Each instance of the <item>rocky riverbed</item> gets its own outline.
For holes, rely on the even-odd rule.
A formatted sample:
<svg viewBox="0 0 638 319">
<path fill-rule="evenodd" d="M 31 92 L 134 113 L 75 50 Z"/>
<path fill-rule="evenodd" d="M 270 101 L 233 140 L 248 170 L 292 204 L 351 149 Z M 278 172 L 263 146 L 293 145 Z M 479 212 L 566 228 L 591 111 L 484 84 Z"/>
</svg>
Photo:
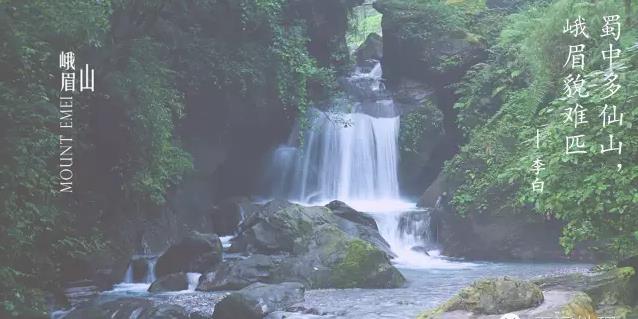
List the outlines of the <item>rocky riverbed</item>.
<svg viewBox="0 0 638 319">
<path fill-rule="evenodd" d="M 217 235 L 194 232 L 174 244 L 160 256 L 152 268 L 153 276 L 145 275 L 137 278 L 156 278 L 152 283 L 122 284 L 74 306 L 71 311 L 55 313 L 55 318 L 133 318 L 137 319 L 156 318 L 237 318 L 416 318 L 420 313 L 422 318 L 467 318 L 496 316 L 501 313 L 521 311 L 525 315 L 537 315 L 564 308 L 573 303 L 584 304 L 586 309 L 630 313 L 636 294 L 629 294 L 635 282 L 633 268 L 622 268 L 594 274 L 587 271 L 592 265 L 563 263 L 512 263 L 472 262 L 438 256 L 435 250 L 430 250 L 430 256 L 418 250 L 429 262 L 421 267 L 406 268 L 399 264 L 390 244 L 381 235 L 374 215 L 362 213 L 336 201 L 324 206 L 307 207 L 283 201 L 273 201 L 249 210 L 239 226 L 236 235 L 225 245 Z M 396 225 L 413 233 L 418 228 L 405 226 L 406 221 L 422 219 L 389 215 L 397 218 Z M 135 258 L 139 260 L 155 261 L 155 258 Z M 425 238 L 423 234 L 411 234 Z"/>
</svg>

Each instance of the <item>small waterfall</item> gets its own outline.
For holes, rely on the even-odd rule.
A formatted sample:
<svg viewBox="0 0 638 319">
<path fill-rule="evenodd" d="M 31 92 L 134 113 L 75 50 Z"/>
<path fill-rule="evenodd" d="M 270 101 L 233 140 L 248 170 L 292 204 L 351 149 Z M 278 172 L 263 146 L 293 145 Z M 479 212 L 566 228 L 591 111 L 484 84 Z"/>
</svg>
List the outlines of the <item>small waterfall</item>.
<svg viewBox="0 0 638 319">
<path fill-rule="evenodd" d="M 201 273 L 189 272 L 188 274 L 187 272 L 188 284 L 188 290 L 191 291 L 195 291 L 196 288 L 199 282 L 199 280 L 202 274 Z"/>
<path fill-rule="evenodd" d="M 335 199 L 343 201 L 357 210 L 371 213 L 377 222 L 380 233 L 397 256 L 393 262 L 406 267 L 448 268 L 461 266 L 439 257 L 430 226 L 430 211 L 418 211 L 414 203 L 405 202 L 399 194 L 398 173 L 399 156 L 398 141 L 400 120 L 393 101 L 383 85 L 381 65 L 377 63 L 366 70 L 364 66 L 357 68 L 353 75 L 339 82 L 348 94 L 346 98 L 335 100 L 329 111 L 311 110 L 311 129 L 305 132 L 303 148 L 298 147 L 297 134 L 294 130 L 288 142 L 274 150 L 266 177 L 268 197 L 283 198 L 304 204 L 324 204 Z M 339 120 L 335 120 L 331 112 L 343 110 L 345 105 L 350 111 L 339 115 Z"/>
<path fill-rule="evenodd" d="M 156 280 L 155 271 L 155 265 L 157 261 L 158 256 L 152 255 L 134 255 L 131 259 L 124 277 L 122 282 L 127 284 L 138 283 L 151 283 Z"/>
<path fill-rule="evenodd" d="M 132 283 L 134 282 L 133 275 L 133 267 L 132 262 L 129 262 L 129 264 L 123 280 L 122 282 L 125 283 Z"/>
<path fill-rule="evenodd" d="M 331 111 L 325 112 L 313 108 L 311 112 L 311 129 L 306 132 L 303 149 L 298 148 L 295 143 L 297 132 L 293 132 L 289 142 L 277 148 L 273 153 L 269 173 L 268 189 L 273 197 L 279 197 L 305 203 L 325 202 L 336 199 L 348 202 L 359 201 L 400 200 L 397 174 L 398 156 L 397 142 L 400 122 L 391 100 L 378 98 L 384 95 L 375 91 L 383 90 L 381 78 L 381 67 L 378 62 L 369 73 L 356 73 L 345 81 L 348 85 L 347 91 L 360 98 L 355 99 L 351 97 L 334 102 L 333 110 L 344 104 L 355 111 L 336 115 Z M 367 100 L 366 104 L 360 101 Z"/>
</svg>

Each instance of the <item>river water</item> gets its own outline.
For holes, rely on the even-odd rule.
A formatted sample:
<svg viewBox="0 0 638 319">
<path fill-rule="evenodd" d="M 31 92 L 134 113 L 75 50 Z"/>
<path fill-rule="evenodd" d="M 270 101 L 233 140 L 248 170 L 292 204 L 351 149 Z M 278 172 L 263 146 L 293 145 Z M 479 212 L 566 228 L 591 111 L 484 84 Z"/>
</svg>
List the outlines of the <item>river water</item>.
<svg viewBox="0 0 638 319">
<path fill-rule="evenodd" d="M 339 101 L 339 113 L 323 110 L 312 110 L 312 127 L 305 134 L 305 139 L 302 148 L 297 138 L 298 132 L 293 132 L 288 142 L 274 150 L 270 167 L 264 173 L 270 197 L 286 198 L 291 201 L 308 205 L 322 205 L 332 200 L 341 200 L 356 209 L 374 216 L 382 235 L 396 255 L 393 262 L 407 279 L 407 286 L 397 289 L 332 289 L 307 291 L 304 306 L 333 318 L 373 319 L 380 318 L 415 318 L 419 313 L 444 301 L 475 280 L 488 277 L 509 276 L 525 279 L 541 276 L 574 272 L 585 272 L 591 265 L 556 263 L 513 263 L 471 262 L 447 258 L 439 254 L 435 232 L 429 218 L 430 210 L 419 208 L 400 196 L 397 170 L 399 163 L 398 137 L 400 128 L 400 118 L 389 95 L 384 92 L 380 67 L 377 63 L 368 73 L 358 70 L 347 79 L 345 87 L 355 94 Z M 192 282 L 188 291 L 153 294 L 145 292 L 154 276 L 151 262 L 144 283 L 133 283 L 131 269 L 126 279 L 112 291 L 102 293 L 99 298 L 106 300 L 126 296 L 140 296 L 162 303 L 178 304 L 193 312 L 212 313 L 215 304 L 227 292 L 193 292 L 198 275 L 193 273 L 189 276 Z"/>
</svg>

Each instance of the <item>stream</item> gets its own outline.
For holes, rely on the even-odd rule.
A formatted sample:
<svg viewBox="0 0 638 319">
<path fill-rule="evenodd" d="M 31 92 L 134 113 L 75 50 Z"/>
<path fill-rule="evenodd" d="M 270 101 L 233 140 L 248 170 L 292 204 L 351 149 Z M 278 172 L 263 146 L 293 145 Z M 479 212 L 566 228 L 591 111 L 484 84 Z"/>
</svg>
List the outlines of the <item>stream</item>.
<svg viewBox="0 0 638 319">
<path fill-rule="evenodd" d="M 358 69 L 342 84 L 350 96 L 335 102 L 335 106 L 348 105 L 347 109 L 337 115 L 316 109 L 312 110 L 312 128 L 305 133 L 304 149 L 298 147 L 297 132 L 292 132 L 289 141 L 274 150 L 270 165 L 265 172 L 266 198 L 283 198 L 306 205 L 322 205 L 332 200 L 341 200 L 357 210 L 371 215 L 377 223 L 380 233 L 396 256 L 392 261 L 408 281 L 406 287 L 395 289 L 338 289 L 310 290 L 306 292 L 304 307 L 325 315 L 325 318 L 414 318 L 420 313 L 444 301 L 475 280 L 488 277 L 509 276 L 525 279 L 534 277 L 575 272 L 585 272 L 592 265 L 561 263 L 520 263 L 470 262 L 441 256 L 437 244 L 437 229 L 430 221 L 431 209 L 417 208 L 415 204 L 400 197 L 397 171 L 399 161 L 398 140 L 400 116 L 383 85 L 380 65 L 376 63 L 370 70 Z M 226 292 L 194 292 L 198 274 L 190 274 L 191 285 L 188 291 L 150 294 L 146 290 L 153 278 L 153 262 L 149 262 L 148 274 L 144 283 L 134 283 L 129 270 L 125 279 L 111 291 L 102 293 L 98 298 L 106 300 L 128 296 L 142 296 L 156 302 L 177 304 L 189 310 L 211 313 L 215 304 Z M 224 238 L 225 246 L 229 238 Z M 310 318 L 314 315 L 301 315 Z"/>
</svg>

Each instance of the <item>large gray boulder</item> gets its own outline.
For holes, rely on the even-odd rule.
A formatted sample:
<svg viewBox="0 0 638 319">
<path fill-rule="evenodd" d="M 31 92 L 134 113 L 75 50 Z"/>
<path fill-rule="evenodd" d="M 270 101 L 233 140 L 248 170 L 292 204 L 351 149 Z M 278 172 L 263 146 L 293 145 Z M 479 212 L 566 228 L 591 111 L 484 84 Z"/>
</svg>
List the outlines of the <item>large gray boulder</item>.
<svg viewBox="0 0 638 319">
<path fill-rule="evenodd" d="M 274 282 L 278 279 L 276 272 L 281 262 L 281 257 L 261 255 L 262 254 L 255 254 L 245 258 L 225 262 L 219 265 L 214 271 L 203 275 L 200 279 L 197 290 L 206 291 L 229 290 L 235 290 L 243 288 L 253 283 L 259 282 L 266 283 Z"/>
<path fill-rule="evenodd" d="M 447 317 L 441 314 L 459 311 L 469 313 L 476 315 L 490 315 L 503 314 L 528 308 L 538 307 L 544 300 L 543 293 L 539 287 L 532 283 L 520 280 L 504 277 L 505 278 L 490 279 L 475 281 L 472 285 L 461 290 L 456 296 L 437 308 L 421 315 L 419 319 Z"/>
<path fill-rule="evenodd" d="M 159 257 L 155 268 L 156 276 L 163 276 L 170 273 L 187 272 L 195 272 L 204 273 L 213 269 L 222 259 L 222 245 L 218 236 L 214 234 L 205 234 L 197 232 L 193 232 L 176 244 L 171 247 Z"/>
<path fill-rule="evenodd" d="M 179 291 L 188 289 L 188 278 L 187 274 L 181 272 L 179 273 L 172 273 L 161 277 L 154 281 L 151 285 L 148 290 L 150 292 L 158 292 L 175 291 Z"/>
<path fill-rule="evenodd" d="M 233 241 L 231 251 L 245 253 L 280 255 L 281 257 L 254 256 L 242 261 L 228 261 L 202 277 L 198 290 L 237 289 L 256 281 L 279 282 L 290 280 L 301 282 L 312 288 L 350 288 L 355 287 L 378 288 L 390 288 L 403 286 L 405 280 L 401 274 L 390 262 L 390 253 L 389 248 L 374 226 L 374 220 L 365 215 L 352 210 L 344 204 L 338 204 L 340 212 L 336 214 L 326 207 L 306 207 L 282 201 L 272 201 L 246 218 L 239 228 L 240 232 Z"/>
<path fill-rule="evenodd" d="M 272 312 L 280 310 L 284 310 L 299 302 L 303 302 L 305 289 L 302 284 L 293 282 L 284 282 L 284 283 L 272 285 L 259 283 L 256 283 L 236 292 L 231 293 L 216 305 L 213 315 L 214 319 L 260 319 Z"/>
</svg>

